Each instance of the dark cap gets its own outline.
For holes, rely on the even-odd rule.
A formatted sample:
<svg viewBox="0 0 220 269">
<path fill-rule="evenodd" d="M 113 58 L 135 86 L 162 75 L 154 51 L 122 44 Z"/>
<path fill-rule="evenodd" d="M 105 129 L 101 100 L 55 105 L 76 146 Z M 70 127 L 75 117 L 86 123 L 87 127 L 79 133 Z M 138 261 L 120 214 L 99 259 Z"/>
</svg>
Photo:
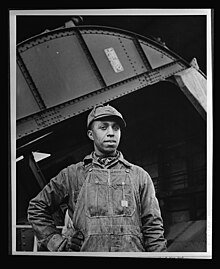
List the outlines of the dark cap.
<svg viewBox="0 0 220 269">
<path fill-rule="evenodd" d="M 100 105 L 95 106 L 88 116 L 87 123 L 87 128 L 89 128 L 90 124 L 94 121 L 102 118 L 109 117 L 113 117 L 117 118 L 118 121 L 121 126 L 125 127 L 126 125 L 126 123 L 123 118 L 121 113 L 119 112 L 113 107 L 109 105 L 103 106 L 105 105 L 100 104 Z"/>
</svg>

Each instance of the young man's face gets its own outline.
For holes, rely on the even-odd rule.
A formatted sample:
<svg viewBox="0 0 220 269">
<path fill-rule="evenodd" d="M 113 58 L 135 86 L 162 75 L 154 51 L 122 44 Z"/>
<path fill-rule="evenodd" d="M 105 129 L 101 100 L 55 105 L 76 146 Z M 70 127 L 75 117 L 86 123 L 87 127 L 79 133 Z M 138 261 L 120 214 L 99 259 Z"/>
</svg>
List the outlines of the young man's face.
<svg viewBox="0 0 220 269">
<path fill-rule="evenodd" d="M 110 156 L 114 155 L 116 151 L 120 141 L 121 134 L 121 130 L 119 125 L 116 121 L 110 120 L 97 120 L 92 123 L 91 130 L 88 130 L 88 135 L 91 140 L 93 140 L 94 144 L 94 148 L 96 153 L 101 156 L 106 155 L 110 155 Z"/>
</svg>

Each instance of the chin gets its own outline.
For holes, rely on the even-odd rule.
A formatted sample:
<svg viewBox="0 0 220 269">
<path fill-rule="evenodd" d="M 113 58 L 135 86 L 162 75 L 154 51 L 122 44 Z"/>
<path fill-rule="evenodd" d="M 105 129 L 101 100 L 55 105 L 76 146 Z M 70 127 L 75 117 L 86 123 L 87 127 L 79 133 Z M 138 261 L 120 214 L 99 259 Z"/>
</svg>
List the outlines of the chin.
<svg viewBox="0 0 220 269">
<path fill-rule="evenodd" d="M 103 151 L 107 154 L 111 154 L 116 152 L 117 148 L 108 148 Z"/>
<path fill-rule="evenodd" d="M 115 150 L 106 150 L 105 153 L 115 153 L 117 151 Z"/>
</svg>

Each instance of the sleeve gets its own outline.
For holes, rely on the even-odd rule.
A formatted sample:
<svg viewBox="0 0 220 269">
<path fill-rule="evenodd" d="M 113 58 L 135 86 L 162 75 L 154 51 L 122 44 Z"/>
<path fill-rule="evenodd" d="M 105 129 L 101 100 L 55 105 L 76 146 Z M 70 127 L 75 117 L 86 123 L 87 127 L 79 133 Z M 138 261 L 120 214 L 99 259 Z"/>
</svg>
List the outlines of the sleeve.
<svg viewBox="0 0 220 269">
<path fill-rule="evenodd" d="M 140 196 L 141 204 L 141 213 L 142 231 L 144 242 L 145 250 L 148 252 L 161 252 L 166 251 L 166 240 L 164 237 L 163 221 L 162 219 L 158 201 L 155 194 L 155 189 L 151 178 L 147 172 L 143 170 L 142 173 L 142 183 Z"/>
<path fill-rule="evenodd" d="M 28 212 L 28 221 L 32 226 L 34 230 L 40 246 L 45 249 L 45 248 L 51 251 L 58 251 L 64 242 L 64 238 L 62 237 L 61 233 L 56 227 L 52 214 L 56 211 L 58 207 L 64 200 L 68 195 L 69 188 L 70 188 L 66 169 L 63 169 L 57 176 L 51 179 L 49 183 L 45 186 L 39 194 L 29 202 Z"/>
</svg>

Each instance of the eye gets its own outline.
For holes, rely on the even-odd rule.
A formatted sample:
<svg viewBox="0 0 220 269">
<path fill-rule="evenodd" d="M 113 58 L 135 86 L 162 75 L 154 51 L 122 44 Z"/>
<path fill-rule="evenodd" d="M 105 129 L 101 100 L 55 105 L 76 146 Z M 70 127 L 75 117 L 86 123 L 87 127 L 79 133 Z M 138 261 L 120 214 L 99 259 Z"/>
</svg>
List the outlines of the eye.
<svg viewBox="0 0 220 269">
<path fill-rule="evenodd" d="M 101 126 L 100 127 L 101 130 L 106 130 L 107 128 L 107 126 L 103 126 L 105 125 Z"/>
<path fill-rule="evenodd" d="M 120 129 L 120 126 L 118 125 L 114 125 L 113 128 L 116 132 L 117 131 Z"/>
</svg>

